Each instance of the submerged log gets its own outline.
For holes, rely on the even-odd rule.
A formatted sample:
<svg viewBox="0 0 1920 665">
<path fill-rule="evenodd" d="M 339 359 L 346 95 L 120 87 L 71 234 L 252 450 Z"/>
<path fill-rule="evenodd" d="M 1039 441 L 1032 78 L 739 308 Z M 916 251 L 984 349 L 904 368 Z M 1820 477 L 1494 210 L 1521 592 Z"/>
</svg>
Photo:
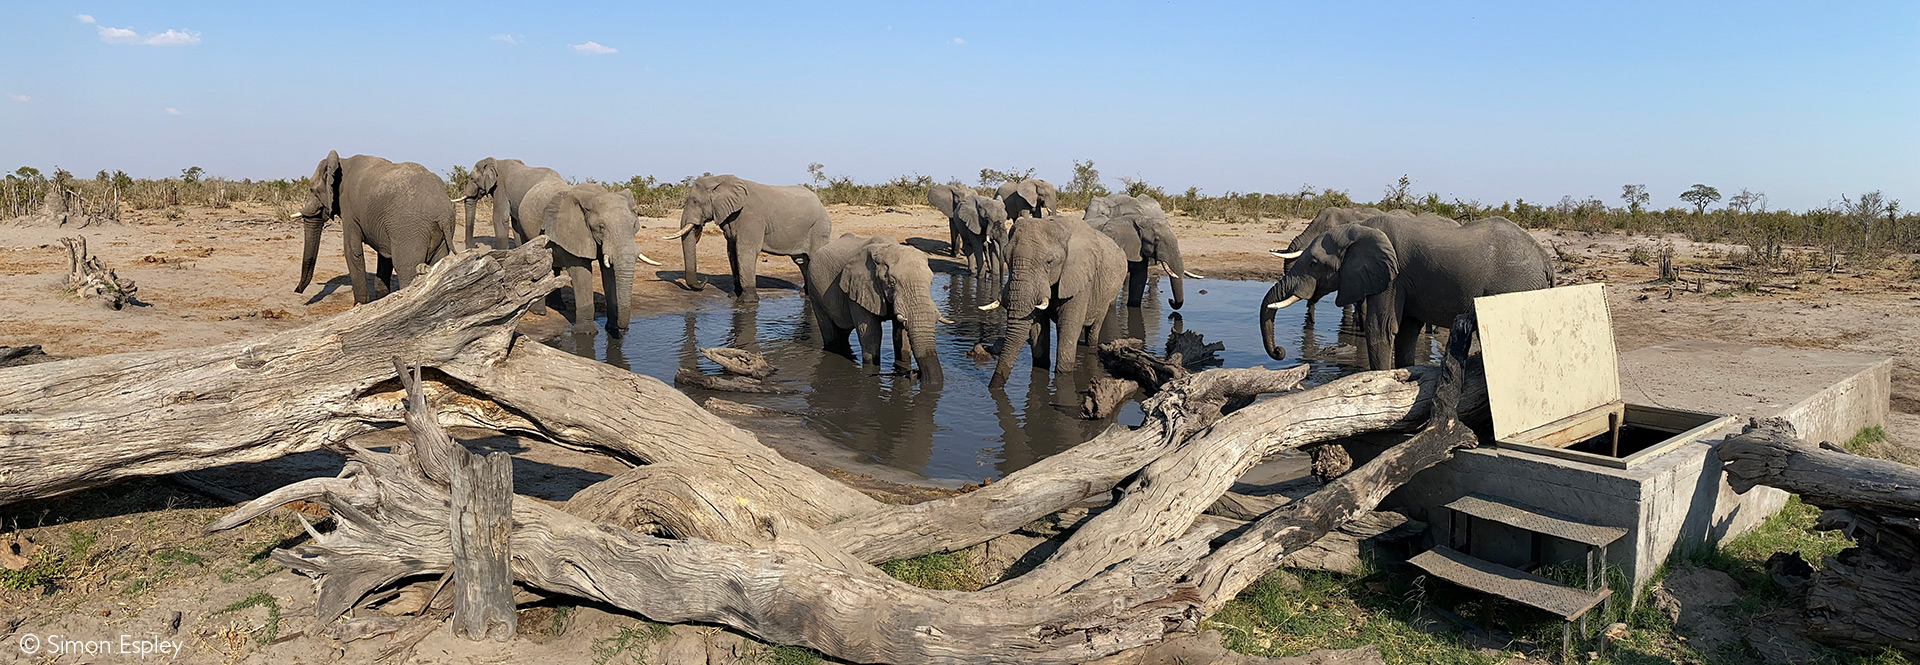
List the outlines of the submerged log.
<svg viewBox="0 0 1920 665">
<path fill-rule="evenodd" d="M 777 370 L 761 354 L 745 350 L 725 347 L 700 348 L 699 353 L 704 357 L 718 364 L 728 373 L 755 379 L 764 379 L 772 375 Z"/>
<path fill-rule="evenodd" d="M 674 380 L 676 384 L 714 391 L 749 393 L 783 393 L 791 391 L 758 379 L 746 376 L 716 376 L 708 375 L 692 369 L 682 368 L 676 373 Z"/>
<path fill-rule="evenodd" d="M 1855 546 L 1827 559 L 1805 591 L 1807 636 L 1829 644 L 1858 649 L 1894 648 L 1920 656 L 1920 468 L 1813 446 L 1797 438 L 1793 426 L 1783 419 L 1751 420 L 1739 435 L 1728 437 L 1717 449 L 1730 485 L 1739 493 L 1763 484 L 1799 494 L 1803 502 L 1825 509 L 1814 528 L 1838 531 L 1855 540 Z"/>
</svg>

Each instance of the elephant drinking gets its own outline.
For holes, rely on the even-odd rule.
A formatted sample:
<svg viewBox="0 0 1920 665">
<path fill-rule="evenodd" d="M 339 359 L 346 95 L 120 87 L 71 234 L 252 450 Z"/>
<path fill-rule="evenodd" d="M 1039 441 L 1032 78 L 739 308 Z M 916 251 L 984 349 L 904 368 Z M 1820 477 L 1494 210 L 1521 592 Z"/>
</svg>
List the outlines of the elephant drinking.
<svg viewBox="0 0 1920 665">
<path fill-rule="evenodd" d="M 1114 242 L 1082 221 L 1051 215 L 1014 223 L 1011 237 L 1008 278 L 1001 300 L 985 305 L 981 309 L 1007 308 L 1007 322 L 991 387 L 1003 387 L 1023 343 L 1033 342 L 1035 367 L 1045 367 L 1045 325 L 1057 325 L 1055 373 L 1068 372 L 1074 368 L 1080 340 L 1085 336 L 1095 340 L 1125 280 L 1125 258 Z M 1036 323 L 1042 327 L 1038 335 L 1033 334 Z"/>
<path fill-rule="evenodd" d="M 850 331 L 858 334 L 862 364 L 879 365 L 880 323 L 891 322 L 897 370 L 908 371 L 916 363 L 924 380 L 938 381 L 941 376 L 935 341 L 936 323 L 952 323 L 940 315 L 931 294 L 932 272 L 923 253 L 887 237 L 862 238 L 853 234 L 846 234 L 816 249 L 806 264 L 806 288 L 824 347 L 831 351 L 851 352 L 846 339 Z"/>
<path fill-rule="evenodd" d="M 1164 212 L 1157 201 L 1149 197 L 1133 197 L 1123 193 L 1091 200 L 1084 218 L 1086 222 L 1112 239 L 1125 255 L 1128 265 L 1127 306 L 1138 308 L 1141 303 L 1149 272 L 1154 265 L 1162 266 L 1168 274 L 1173 295 L 1169 302 L 1172 309 L 1180 309 L 1184 301 L 1184 277 L 1204 278 L 1200 275 L 1185 269 L 1178 242 Z"/>
</svg>

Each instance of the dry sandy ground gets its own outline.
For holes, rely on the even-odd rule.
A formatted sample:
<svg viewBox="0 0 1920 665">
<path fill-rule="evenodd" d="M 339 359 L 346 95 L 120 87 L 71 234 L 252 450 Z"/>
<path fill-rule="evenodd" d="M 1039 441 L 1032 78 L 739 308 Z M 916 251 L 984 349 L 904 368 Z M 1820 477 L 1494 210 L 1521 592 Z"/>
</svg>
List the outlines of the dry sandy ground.
<svg viewBox="0 0 1920 665">
<path fill-rule="evenodd" d="M 388 637 L 351 643 L 342 652 L 313 627 L 308 582 L 263 559 L 264 552 L 299 540 L 300 526 L 287 517 L 206 539 L 197 531 L 228 505 L 160 481 L 144 481 L 4 515 L 25 523 L 0 525 L 0 534 L 23 527 L 44 547 L 65 547 L 77 534 L 96 534 L 75 584 L 50 593 L 0 589 L 0 662 L 42 662 L 17 652 L 17 635 L 57 633 L 91 639 L 150 633 L 186 643 L 184 662 L 361 662 L 380 656 Z M 55 355 L 78 356 L 208 345 L 306 325 L 351 307 L 337 225 L 329 228 L 312 288 L 295 295 L 301 230 L 273 208 L 244 206 L 217 210 L 192 209 L 180 219 L 165 219 L 155 211 L 133 212 L 130 225 L 79 230 L 106 264 L 139 283 L 139 306 L 116 312 L 62 295 L 57 285 L 67 265 L 58 239 L 75 231 L 0 225 L 0 345 L 38 344 Z M 1920 431 L 1920 291 L 1909 273 L 1891 268 L 1867 273 L 1768 275 L 1763 293 L 1738 293 L 1727 283 L 1706 282 L 1698 292 L 1654 282 L 1656 268 L 1628 262 L 1631 249 L 1672 242 L 1682 264 L 1713 269 L 1732 247 L 1691 243 L 1681 239 L 1537 231 L 1565 260 L 1564 283 L 1607 281 L 1620 350 L 1689 338 L 1763 345 L 1836 349 L 1896 358 L 1892 436 L 1911 443 Z M 452 638 L 444 627 L 422 637 L 413 662 L 593 662 L 639 622 L 631 617 L 584 608 L 563 616 L 549 609 L 523 615 L 522 636 L 506 645 L 474 645 Z M 1228 224 L 1176 218 L 1189 269 L 1217 278 L 1273 278 L 1280 264 L 1264 250 L 1285 245 L 1305 220 Z M 712 286 L 698 293 L 679 287 L 679 245 L 659 239 L 674 229 L 673 219 L 643 219 L 641 250 L 668 265 L 642 275 L 635 291 L 637 315 L 680 310 L 727 297 L 723 243 L 703 242 L 700 260 Z M 837 233 L 888 234 L 929 250 L 945 246 L 945 221 L 925 206 L 877 209 L 841 206 L 831 210 Z M 525 462 L 526 484 L 577 485 L 620 467 L 507 442 Z M 785 257 L 762 257 L 762 297 L 791 297 L 798 273 Z M 654 651 L 719 640 L 731 654 L 753 649 L 709 630 L 695 639 L 660 642 Z M 521 330 L 540 337 L 557 336 L 565 321 L 551 313 L 525 319 Z M 819 452 L 783 448 L 783 452 L 819 466 Z M 274 601 L 223 611 L 265 591 Z M 60 658 L 58 662 L 115 662 L 121 658 Z M 556 471 L 568 465 L 586 467 L 583 475 Z M 610 659 L 641 661 L 634 650 Z M 1888 265 L 1908 266 L 1914 257 L 1898 257 Z"/>
</svg>

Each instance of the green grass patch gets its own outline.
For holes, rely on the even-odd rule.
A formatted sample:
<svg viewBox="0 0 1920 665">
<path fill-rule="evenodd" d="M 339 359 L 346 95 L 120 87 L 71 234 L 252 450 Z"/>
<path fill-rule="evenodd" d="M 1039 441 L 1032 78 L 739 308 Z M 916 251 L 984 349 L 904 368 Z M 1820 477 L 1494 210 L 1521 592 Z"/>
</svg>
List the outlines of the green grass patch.
<svg viewBox="0 0 1920 665">
<path fill-rule="evenodd" d="M 823 661 L 823 657 L 819 652 L 803 647 L 787 645 L 776 645 L 760 654 L 759 662 L 768 665 L 815 665 Z"/>
<path fill-rule="evenodd" d="M 596 640 L 592 647 L 595 665 L 605 665 L 625 655 L 627 662 L 639 663 L 648 645 L 666 639 L 671 635 L 669 625 L 641 621 L 638 625 L 621 627 L 612 636 Z"/>
<path fill-rule="evenodd" d="M 1280 571 L 1265 576 L 1229 602 L 1202 627 L 1220 630 L 1229 648 L 1244 653 L 1272 657 L 1296 656 L 1318 649 L 1341 649 L 1375 645 L 1388 663 L 1488 665 L 1504 662 L 1509 654 L 1488 655 L 1463 644 L 1453 632 L 1427 632 L 1410 623 L 1416 616 L 1418 599 L 1423 595 L 1417 588 L 1397 594 L 1384 584 L 1384 575 L 1370 574 L 1350 578 L 1316 571 Z"/>
<path fill-rule="evenodd" d="M 965 554 L 960 552 L 940 552 L 907 559 L 902 559 L 885 562 L 878 566 L 881 570 L 897 580 L 922 588 L 940 590 L 975 591 L 985 586 L 969 563 Z"/>
<path fill-rule="evenodd" d="M 36 553 L 26 566 L 19 570 L 0 569 L 0 588 L 21 591 L 54 585 L 67 576 L 76 565 L 85 561 L 97 539 L 97 533 L 92 531 L 69 532 L 65 549 L 45 547 Z"/>
<path fill-rule="evenodd" d="M 262 591 L 234 602 L 210 615 L 217 616 L 234 613 L 253 607 L 266 607 L 267 617 L 259 634 L 255 638 L 256 643 L 263 646 L 269 644 L 278 637 L 281 611 L 276 598 L 267 592 Z"/>
</svg>

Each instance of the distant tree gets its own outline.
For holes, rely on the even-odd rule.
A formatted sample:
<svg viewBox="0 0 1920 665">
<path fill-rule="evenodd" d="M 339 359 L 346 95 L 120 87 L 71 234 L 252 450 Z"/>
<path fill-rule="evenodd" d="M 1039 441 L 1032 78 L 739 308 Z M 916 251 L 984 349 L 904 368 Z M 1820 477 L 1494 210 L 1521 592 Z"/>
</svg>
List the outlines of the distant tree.
<svg viewBox="0 0 1920 665">
<path fill-rule="evenodd" d="M 1092 198 L 1106 196 L 1111 192 L 1101 184 L 1099 171 L 1094 167 L 1094 163 L 1091 159 L 1084 162 L 1075 159 L 1073 163 L 1073 176 L 1065 191 L 1072 194 L 1085 196 Z"/>
<path fill-rule="evenodd" d="M 811 183 L 816 187 L 821 186 L 827 183 L 828 179 L 824 172 L 824 164 L 817 162 L 813 162 L 808 164 L 806 168 L 809 174 Z"/>
<path fill-rule="evenodd" d="M 1123 177 L 1119 178 L 1127 195 L 1137 197 L 1145 196 L 1160 200 L 1166 198 L 1163 189 L 1152 185 L 1141 179 Z"/>
<path fill-rule="evenodd" d="M 1620 197 L 1631 214 L 1637 215 L 1642 212 L 1650 201 L 1651 197 L 1645 184 L 1624 184 Z"/>
<path fill-rule="evenodd" d="M 198 166 L 191 166 L 181 171 L 181 178 L 184 183 L 191 184 L 198 182 L 204 173 L 204 169 Z"/>
<path fill-rule="evenodd" d="M 1740 192 L 1727 200 L 1728 207 L 1743 214 L 1755 212 L 1764 212 L 1767 204 L 1766 195 L 1762 192 L 1753 192 L 1743 188 Z"/>
<path fill-rule="evenodd" d="M 134 183 L 132 178 L 122 170 L 115 170 L 112 175 L 111 180 L 114 185 L 118 188 L 123 189 L 131 188 Z"/>
<path fill-rule="evenodd" d="M 978 180 L 981 187 L 986 188 L 996 187 L 1003 183 L 1018 182 L 1032 178 L 1035 171 L 1035 168 L 1019 169 L 1009 169 L 1004 171 L 984 168 L 980 171 Z"/>
<path fill-rule="evenodd" d="M 1408 175 L 1402 174 L 1394 185 L 1389 186 L 1384 192 L 1381 202 L 1382 206 L 1394 209 L 1401 209 L 1406 208 L 1411 197 L 1411 181 Z"/>
<path fill-rule="evenodd" d="M 451 188 L 451 193 L 458 194 L 464 192 L 471 179 L 471 173 L 463 166 L 455 163 L 447 174 L 447 180 Z"/>
<path fill-rule="evenodd" d="M 1688 190 L 1680 194 L 1678 198 L 1695 206 L 1697 214 L 1703 214 L 1707 207 L 1721 199 L 1721 195 L 1716 188 L 1703 184 L 1695 184 Z"/>
</svg>

